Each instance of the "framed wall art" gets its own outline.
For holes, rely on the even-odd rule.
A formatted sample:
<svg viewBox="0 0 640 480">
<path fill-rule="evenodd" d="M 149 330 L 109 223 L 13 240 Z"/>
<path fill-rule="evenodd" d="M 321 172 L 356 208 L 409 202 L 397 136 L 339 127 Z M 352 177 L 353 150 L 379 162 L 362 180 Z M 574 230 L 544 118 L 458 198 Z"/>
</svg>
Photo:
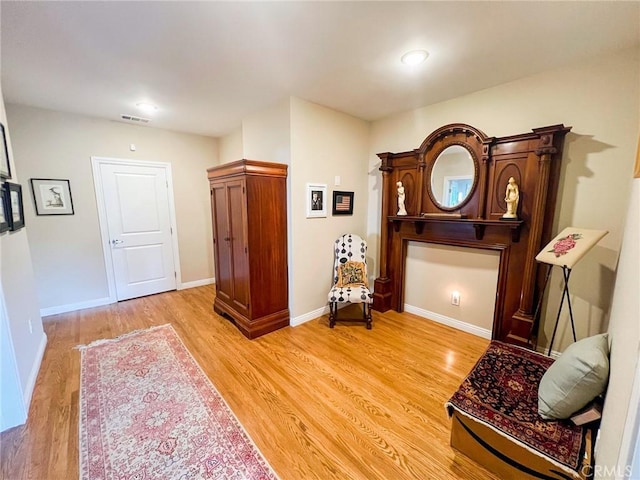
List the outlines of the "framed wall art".
<svg viewBox="0 0 640 480">
<path fill-rule="evenodd" d="M 327 209 L 326 205 L 327 199 L 327 184 L 322 184 L 308 183 L 306 186 L 306 207 L 307 205 L 306 214 L 307 218 L 320 217 L 327 217 Z"/>
<path fill-rule="evenodd" d="M 7 206 L 7 218 L 10 230 L 13 231 L 19 230 L 25 226 L 22 190 L 21 185 L 8 182 L 5 182 L 5 199 Z"/>
<path fill-rule="evenodd" d="M 5 187 L 3 184 L 0 188 L 0 233 L 2 233 L 9 230 L 9 219 L 7 203 L 7 197 L 5 191 Z"/>
<path fill-rule="evenodd" d="M 4 125 L 0 123 L 0 134 L 2 138 L 0 138 L 0 178 L 11 178 L 11 174 L 9 156 Z"/>
<path fill-rule="evenodd" d="M 31 184 L 36 212 L 37 215 L 73 215 L 74 212 L 69 180 L 61 179 L 51 179 L 31 178 Z"/>
<path fill-rule="evenodd" d="M 353 213 L 354 192 L 340 191 L 333 191 L 333 206 L 332 215 L 352 215 Z"/>
</svg>

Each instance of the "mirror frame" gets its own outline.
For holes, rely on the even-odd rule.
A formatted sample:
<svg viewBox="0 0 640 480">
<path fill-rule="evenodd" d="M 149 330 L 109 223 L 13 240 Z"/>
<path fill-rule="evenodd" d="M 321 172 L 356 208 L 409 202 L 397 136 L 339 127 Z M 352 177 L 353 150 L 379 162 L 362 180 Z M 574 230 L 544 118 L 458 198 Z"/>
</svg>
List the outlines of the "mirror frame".
<svg viewBox="0 0 640 480">
<path fill-rule="evenodd" d="M 433 161 L 429 163 L 426 176 L 427 192 L 434 205 L 439 209 L 444 211 L 451 212 L 461 209 L 472 199 L 479 180 L 479 161 L 474 151 L 467 143 L 459 141 L 449 141 L 439 149 L 434 157 Z M 468 194 L 463 201 L 453 207 L 448 207 L 441 204 L 436 197 L 432 188 L 432 176 L 434 167 L 441 154 L 448 148 L 455 145 L 463 147 L 469 154 L 473 163 L 474 170 L 473 173 L 473 182 Z"/>
</svg>

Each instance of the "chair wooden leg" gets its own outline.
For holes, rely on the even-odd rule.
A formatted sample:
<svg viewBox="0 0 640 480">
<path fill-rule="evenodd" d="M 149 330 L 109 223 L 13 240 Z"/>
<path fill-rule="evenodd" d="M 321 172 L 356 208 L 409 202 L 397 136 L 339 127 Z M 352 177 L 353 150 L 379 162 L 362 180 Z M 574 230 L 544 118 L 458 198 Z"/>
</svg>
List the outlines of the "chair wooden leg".
<svg viewBox="0 0 640 480">
<path fill-rule="evenodd" d="M 366 303 L 362 303 L 363 309 L 363 315 L 361 320 L 350 318 L 342 319 L 345 321 L 365 321 L 367 330 L 372 328 L 372 323 L 371 304 Z M 334 328 L 335 324 L 338 319 L 338 302 L 330 302 L 329 305 L 330 309 L 329 318 L 329 327 Z"/>
<path fill-rule="evenodd" d="M 337 302 L 330 302 L 330 307 L 329 324 L 330 328 L 334 328 L 335 322 L 336 322 L 337 312 Z"/>
<path fill-rule="evenodd" d="M 363 317 L 366 322 L 366 326 L 367 330 L 372 328 L 372 324 L 371 307 L 369 303 L 363 303 Z"/>
</svg>

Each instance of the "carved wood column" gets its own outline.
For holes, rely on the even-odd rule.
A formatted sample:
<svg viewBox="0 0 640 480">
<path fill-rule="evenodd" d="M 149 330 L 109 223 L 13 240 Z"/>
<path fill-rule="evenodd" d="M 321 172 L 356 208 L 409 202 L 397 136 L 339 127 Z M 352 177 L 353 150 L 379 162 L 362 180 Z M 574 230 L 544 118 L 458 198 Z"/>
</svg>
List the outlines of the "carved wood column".
<svg viewBox="0 0 640 480">
<path fill-rule="evenodd" d="M 418 158 L 418 163 L 417 167 L 418 171 L 416 186 L 414 195 L 416 195 L 416 211 L 412 214 L 418 216 L 422 213 L 422 192 L 425 187 L 424 173 L 426 166 L 425 158 L 425 154 L 416 150 L 416 154 Z"/>
<path fill-rule="evenodd" d="M 382 173 L 382 192 L 381 219 L 380 254 L 380 276 L 374 281 L 374 301 L 373 306 L 374 310 L 385 312 L 391 308 L 391 281 L 387 275 L 389 241 L 388 237 L 389 231 L 389 225 L 387 218 L 389 215 L 389 194 L 392 190 L 390 173 L 393 169 L 389 164 L 391 154 L 387 152 L 377 155 L 381 160 L 381 165 L 379 169 Z"/>
<path fill-rule="evenodd" d="M 496 139 L 492 137 L 483 141 L 482 150 L 482 155 L 481 159 L 482 163 L 482 168 L 480 173 L 479 184 L 478 188 L 480 193 L 479 197 L 480 197 L 478 212 L 478 218 L 486 218 L 486 195 L 487 183 L 489 174 L 490 158 L 491 145 L 494 141 Z"/>
<path fill-rule="evenodd" d="M 523 274 L 523 281 L 519 308 L 513 316 L 512 328 L 508 336 L 527 342 L 533 326 L 533 308 L 537 266 L 535 256 L 540 249 L 543 223 L 541 219 L 545 216 L 547 203 L 551 156 L 558 152 L 553 143 L 553 133 L 543 133 L 539 141 L 539 145 L 535 152 L 538 157 L 538 177 L 531 214 L 531 218 L 527 252 L 531 253 L 526 257 Z M 523 322 L 527 325 L 518 325 L 517 322 Z"/>
</svg>

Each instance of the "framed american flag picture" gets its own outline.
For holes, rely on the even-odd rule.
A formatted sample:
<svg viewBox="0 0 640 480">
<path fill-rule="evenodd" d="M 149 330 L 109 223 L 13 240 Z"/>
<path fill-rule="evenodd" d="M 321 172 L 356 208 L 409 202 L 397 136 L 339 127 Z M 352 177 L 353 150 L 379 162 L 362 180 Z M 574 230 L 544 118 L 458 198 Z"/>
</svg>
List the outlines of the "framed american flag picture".
<svg viewBox="0 0 640 480">
<path fill-rule="evenodd" d="M 354 192 L 338 191 L 333 191 L 333 208 L 332 215 L 352 215 L 353 213 Z"/>
</svg>

